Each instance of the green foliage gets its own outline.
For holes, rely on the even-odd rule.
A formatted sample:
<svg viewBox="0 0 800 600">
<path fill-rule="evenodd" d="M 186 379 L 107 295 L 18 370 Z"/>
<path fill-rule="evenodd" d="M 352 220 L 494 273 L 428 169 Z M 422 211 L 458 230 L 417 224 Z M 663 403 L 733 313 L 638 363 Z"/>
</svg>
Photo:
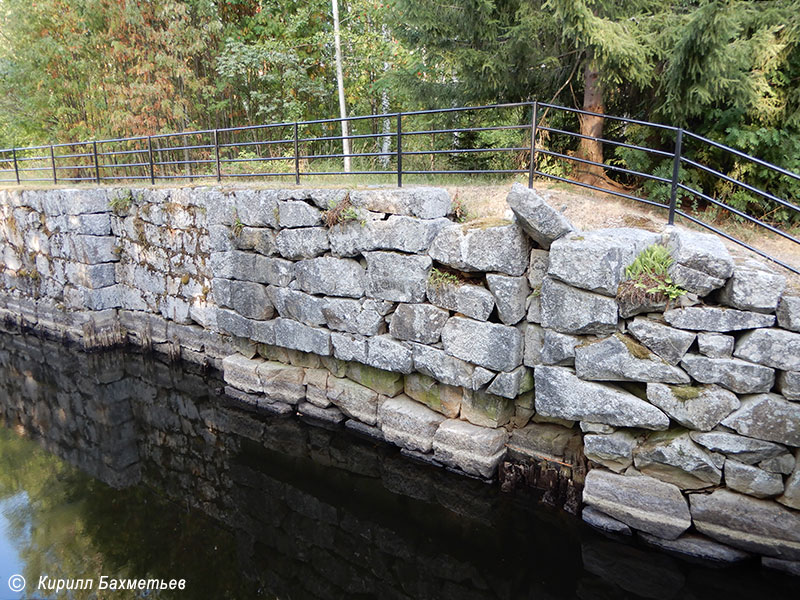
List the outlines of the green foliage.
<svg viewBox="0 0 800 600">
<path fill-rule="evenodd" d="M 118 215 L 123 215 L 127 213 L 132 204 L 133 200 L 132 192 L 129 190 L 125 193 L 120 193 L 110 199 L 109 206 L 114 213 Z"/>
<path fill-rule="evenodd" d="M 686 290 L 674 283 L 668 274 L 669 268 L 673 262 L 669 249 L 659 244 L 653 244 L 641 252 L 631 264 L 626 267 L 625 274 L 628 280 L 621 285 L 619 295 L 626 296 L 630 299 L 641 301 L 648 298 L 658 301 L 663 298 L 670 302 L 687 293 Z"/>
<path fill-rule="evenodd" d="M 366 219 L 365 215 L 353 206 L 350 200 L 349 192 L 339 201 L 330 201 L 329 205 L 329 209 L 323 212 L 323 221 L 328 228 L 347 222 L 358 222 L 362 227 L 366 225 Z"/>
<path fill-rule="evenodd" d="M 460 285 L 461 281 L 458 276 L 452 273 L 434 268 L 430 270 L 428 281 L 431 286 L 435 288 L 440 288 L 446 286 Z"/>
<path fill-rule="evenodd" d="M 625 272 L 626 276 L 631 279 L 644 275 L 666 275 L 670 266 L 673 262 L 669 249 L 662 245 L 658 244 L 653 244 L 641 252 L 636 258 L 632 264 L 626 267 Z"/>
</svg>

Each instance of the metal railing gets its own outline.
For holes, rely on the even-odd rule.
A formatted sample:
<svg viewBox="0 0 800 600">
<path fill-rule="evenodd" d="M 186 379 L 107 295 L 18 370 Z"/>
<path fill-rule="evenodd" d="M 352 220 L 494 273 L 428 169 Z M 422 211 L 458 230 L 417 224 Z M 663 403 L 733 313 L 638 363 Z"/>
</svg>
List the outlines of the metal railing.
<svg viewBox="0 0 800 600">
<path fill-rule="evenodd" d="M 787 240 L 800 248 L 800 239 L 772 222 L 760 219 L 717 198 L 711 189 L 698 189 L 680 174 L 691 168 L 713 182 L 724 182 L 789 212 L 800 214 L 797 203 L 730 176 L 704 163 L 697 155 L 708 155 L 709 148 L 739 161 L 746 161 L 788 181 L 800 182 L 800 175 L 684 129 L 661 124 L 533 101 L 268 124 L 15 148 L 0 149 L 0 182 L 23 184 L 29 182 L 67 183 L 139 181 L 152 184 L 162 180 L 183 179 L 286 178 L 300 185 L 302 177 L 363 175 L 389 178 L 402 188 L 404 177 L 440 175 L 527 175 L 529 188 L 537 176 L 603 192 L 666 210 L 669 225 L 678 216 L 716 233 L 800 275 L 800 268 L 770 255 L 703 219 L 703 212 L 685 209 L 682 201 L 689 197 Z M 577 155 L 569 146 L 586 139 L 613 148 L 634 151 L 671 163 L 671 177 L 629 168 L 605 160 L 600 163 Z M 652 146 L 635 144 L 611 137 L 596 138 L 579 133 L 579 119 L 586 117 L 602 117 L 607 131 L 632 126 L 647 128 L 659 142 Z M 563 164 L 598 168 L 633 182 L 626 186 L 593 184 L 575 178 Z M 637 184 L 644 182 L 664 186 L 663 202 L 634 193 Z M 539 167 L 542 160 L 563 163 L 560 169 Z M 348 155 L 340 152 L 343 139 L 349 139 L 353 149 Z M 345 173 L 340 166 L 349 157 L 357 167 Z M 347 121 L 352 131 L 346 137 L 339 133 L 342 121 Z M 691 158 L 686 151 L 687 140 L 698 146 Z M 557 128 L 547 114 L 564 123 Z M 486 136 L 499 136 L 498 140 L 486 142 Z"/>
</svg>

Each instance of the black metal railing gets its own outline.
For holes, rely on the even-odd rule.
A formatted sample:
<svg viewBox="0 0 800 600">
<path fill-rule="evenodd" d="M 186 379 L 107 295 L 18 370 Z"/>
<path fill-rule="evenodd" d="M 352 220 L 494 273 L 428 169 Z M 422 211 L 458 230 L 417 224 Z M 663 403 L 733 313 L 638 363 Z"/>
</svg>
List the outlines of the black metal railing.
<svg viewBox="0 0 800 600">
<path fill-rule="evenodd" d="M 701 203 L 791 242 L 792 249 L 800 249 L 800 240 L 789 231 L 800 224 L 800 206 L 795 202 L 724 173 L 720 164 L 711 167 L 703 161 L 716 152 L 718 161 L 736 160 L 751 164 L 795 186 L 791 198 L 800 198 L 800 175 L 705 137 L 672 126 L 533 101 L 268 124 L 36 146 L 0 149 L 0 182 L 22 184 L 30 182 L 66 183 L 138 181 L 153 184 L 163 180 L 217 180 L 240 178 L 285 178 L 299 185 L 303 177 L 359 175 L 387 179 L 402 187 L 404 178 L 455 175 L 526 175 L 530 187 L 538 176 L 614 195 L 665 210 L 667 223 L 672 224 L 678 216 L 741 245 L 800 275 L 800 265 L 791 265 L 713 224 L 704 212 L 684 207 L 687 202 Z M 711 188 L 721 181 L 793 216 L 777 222 L 757 217 L 724 201 Z M 597 162 L 576 154 L 575 145 L 586 139 L 618 151 L 638 152 L 649 158 L 644 169 L 630 169 L 626 162 L 609 159 Z M 602 139 L 581 134 L 579 124 L 584 117 L 602 117 L 607 133 Z M 596 167 L 623 181 L 621 185 L 607 185 L 609 178 L 594 181 L 574 177 L 575 169 Z M 651 143 L 632 143 L 626 133 L 628 127 L 639 127 L 648 134 L 640 136 Z M 347 173 L 341 167 L 345 157 L 356 165 Z M 713 183 L 703 187 L 691 171 Z M 341 143 L 347 138 L 352 150 L 343 154 Z M 346 136 L 341 134 L 343 120 L 351 129 Z M 695 145 L 693 152 L 687 152 L 687 141 Z"/>
</svg>

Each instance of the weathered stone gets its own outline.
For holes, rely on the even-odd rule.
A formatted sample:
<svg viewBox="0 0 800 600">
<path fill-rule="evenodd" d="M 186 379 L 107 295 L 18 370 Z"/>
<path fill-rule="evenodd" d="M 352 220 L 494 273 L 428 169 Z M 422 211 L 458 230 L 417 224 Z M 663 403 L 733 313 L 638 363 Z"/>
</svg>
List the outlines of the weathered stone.
<svg viewBox="0 0 800 600">
<path fill-rule="evenodd" d="M 641 317 L 637 317 L 628 324 L 628 331 L 645 346 L 654 352 L 671 365 L 677 365 L 694 341 L 696 334 L 673 328 L 653 320 Z"/>
<path fill-rule="evenodd" d="M 253 331 L 253 326 L 254 322 L 241 316 L 235 312 L 224 309 L 218 309 L 216 312 L 216 321 L 217 327 L 220 332 L 235 336 L 242 338 L 251 338 Z"/>
<path fill-rule="evenodd" d="M 585 334 L 608 335 L 617 330 L 618 310 L 616 301 L 611 298 L 576 288 L 546 277 L 541 287 L 541 325 L 545 328 L 568 334 Z"/>
<path fill-rule="evenodd" d="M 720 302 L 738 309 L 769 313 L 775 312 L 786 285 L 786 277 L 770 271 L 761 263 L 749 262 L 743 265 L 736 265 L 733 274 L 719 293 L 718 297 Z"/>
<path fill-rule="evenodd" d="M 395 250 L 415 254 L 425 253 L 440 230 L 452 222 L 444 218 L 429 219 L 421 219 L 405 216 L 392 215 L 386 220 L 365 220 L 363 224 L 352 222 L 336 226 L 330 230 L 331 246 L 334 252 L 342 256 L 354 256 L 365 251 L 380 250 Z"/>
<path fill-rule="evenodd" d="M 277 217 L 278 213 L 276 195 L 273 190 L 234 190 L 233 195 L 235 210 L 225 217 L 230 221 L 224 224 L 233 224 L 233 216 L 247 226 L 269 227 L 277 228 Z M 215 205 L 211 202 L 211 206 Z"/>
<path fill-rule="evenodd" d="M 794 295 L 784 295 L 781 299 L 776 312 L 778 324 L 782 328 L 797 332 L 800 332 L 800 296 Z"/>
<path fill-rule="evenodd" d="M 392 315 L 389 331 L 392 336 L 398 339 L 414 341 L 426 344 L 433 344 L 439 341 L 441 335 L 441 331 L 449 317 L 449 312 L 427 304 L 400 304 Z"/>
<path fill-rule="evenodd" d="M 433 241 L 429 250 L 430 257 L 436 261 L 462 271 L 498 272 L 514 276 L 523 275 L 528 263 L 528 241 L 520 226 L 513 224 L 490 226 L 478 220 L 462 225 L 454 224 L 442 229 Z"/>
<path fill-rule="evenodd" d="M 418 303 L 425 300 L 428 277 L 432 262 L 428 256 L 413 256 L 381 251 L 364 253 L 367 263 L 367 294 L 374 298 L 398 302 Z"/>
<path fill-rule="evenodd" d="M 581 431 L 585 433 L 596 434 L 610 434 L 616 432 L 617 428 L 608 425 L 597 423 L 593 423 L 585 421 L 581 421 L 579 424 Z"/>
<path fill-rule="evenodd" d="M 561 333 L 548 329 L 543 331 L 543 337 L 541 347 L 541 364 L 550 365 L 561 365 L 563 366 L 574 365 L 575 353 L 575 348 L 583 342 L 581 337 Z M 526 331 L 526 345 L 527 343 L 527 329 Z"/>
<path fill-rule="evenodd" d="M 784 446 L 765 441 L 721 431 L 713 431 L 705 433 L 691 432 L 690 436 L 695 442 L 714 452 L 722 453 L 745 464 L 753 464 L 785 454 L 786 450 Z"/>
<path fill-rule="evenodd" d="M 701 431 L 709 431 L 740 406 L 740 402 L 735 394 L 715 385 L 699 386 L 671 386 L 658 383 L 647 383 L 647 398 L 649 402 L 662 410 L 680 424 L 691 429 Z"/>
<path fill-rule="evenodd" d="M 515 408 L 512 400 L 481 391 L 464 390 L 461 406 L 461 418 L 480 426 L 493 428 L 500 427 L 508 423 L 514 415 Z"/>
<path fill-rule="evenodd" d="M 587 506 L 582 509 L 581 516 L 582 520 L 591 526 L 602 531 L 613 534 L 625 535 L 627 536 L 632 535 L 632 530 L 625 524 L 590 506 Z"/>
<path fill-rule="evenodd" d="M 627 336 L 618 333 L 610 337 L 597 341 L 587 342 L 575 348 L 575 367 L 577 375 L 584 380 L 622 381 L 658 381 L 670 383 L 689 383 L 690 379 L 682 370 L 669 364 Z"/>
<path fill-rule="evenodd" d="M 517 328 L 496 324 L 476 321 L 461 317 L 452 317 L 447 322 L 442 330 L 441 337 L 445 352 L 453 356 L 489 369 L 501 371 L 510 371 L 522 364 L 523 342 L 523 335 Z"/>
<path fill-rule="evenodd" d="M 535 372 L 536 411 L 544 416 L 573 420 L 587 421 L 625 427 L 641 427 L 647 429 L 666 429 L 669 425 L 669 419 L 663 412 L 632 394 L 612 385 L 582 381 L 570 369 L 563 367 L 537 366 Z"/>
<path fill-rule="evenodd" d="M 678 487 L 647 476 L 625 476 L 594 468 L 587 475 L 583 492 L 583 501 L 590 506 L 634 528 L 665 539 L 676 540 L 691 524 L 690 514 L 685 500 Z"/>
<path fill-rule="evenodd" d="M 431 377 L 445 384 L 473 389 L 478 389 L 472 385 L 476 369 L 473 365 L 447 354 L 442 350 L 419 344 L 412 344 L 412 350 L 414 362 L 414 370 Z M 493 375 L 489 371 L 489 378 Z M 489 381 L 483 381 L 482 385 Z"/>
<path fill-rule="evenodd" d="M 274 320 L 275 344 L 282 347 L 326 356 L 331 354 L 331 334 L 326 330 L 305 325 L 289 319 L 278 318 Z"/>
<path fill-rule="evenodd" d="M 364 295 L 365 287 L 365 271 L 357 261 L 350 259 L 339 259 L 331 257 L 322 257 L 295 262 L 295 271 L 299 288 L 308 293 L 359 298 Z"/>
<path fill-rule="evenodd" d="M 783 560 L 770 557 L 762 556 L 761 559 L 761 564 L 763 567 L 783 572 L 791 575 L 800 577 L 800 561 Z"/>
<path fill-rule="evenodd" d="M 366 359 L 361 361 L 370 366 L 389 371 L 403 373 L 411 373 L 413 369 L 413 356 L 411 350 L 407 344 L 397 341 L 386 335 L 370 337 L 367 341 L 367 352 Z"/>
<path fill-rule="evenodd" d="M 725 484 L 729 489 L 759 498 L 773 497 L 782 493 L 784 489 L 783 481 L 780 474 L 769 473 L 757 467 L 738 462 L 732 459 L 726 459 L 724 468 Z"/>
<path fill-rule="evenodd" d="M 742 435 L 793 446 L 800 446 L 800 405 L 788 401 L 776 394 L 763 393 L 750 396 L 742 396 L 740 408 L 722 421 L 722 425 L 731 428 Z"/>
<path fill-rule="evenodd" d="M 309 228 L 288 229 L 282 230 L 277 234 L 276 241 L 276 247 L 281 256 L 287 259 L 296 260 L 306 258 L 313 258 L 321 255 L 328 251 L 329 247 L 328 235 L 325 229 L 318 227 L 307 227 Z"/>
<path fill-rule="evenodd" d="M 794 469 L 790 475 L 786 480 L 784 493 L 776 500 L 784 505 L 794 509 L 800 510 L 800 460 L 796 460 Z M 796 453 L 798 458 L 800 458 L 800 449 Z"/>
<path fill-rule="evenodd" d="M 279 286 L 288 286 L 294 278 L 294 263 L 283 259 L 251 254 L 253 263 L 249 271 L 242 271 L 239 275 L 233 278 L 240 279 L 245 279 L 261 283 Z"/>
<path fill-rule="evenodd" d="M 584 436 L 584 450 L 586 457 L 617 473 L 624 471 L 633 463 L 633 452 L 637 445 L 641 441 L 640 437 L 628 431 L 621 430 L 610 434 L 588 434 Z"/>
<path fill-rule="evenodd" d="M 278 226 L 282 228 L 291 228 L 314 227 L 322 224 L 322 214 L 319 209 L 303 201 L 290 200 L 277 202 L 278 218 Z"/>
<path fill-rule="evenodd" d="M 666 540 L 643 532 L 638 535 L 647 544 L 669 552 L 688 556 L 705 561 L 728 563 L 739 562 L 748 558 L 750 554 L 719 543 L 700 535 L 687 533 L 674 540 Z"/>
<path fill-rule="evenodd" d="M 353 205 L 368 210 L 383 213 L 414 216 L 423 219 L 434 219 L 447 216 L 451 209 L 451 201 L 449 193 L 444 189 L 420 186 L 408 188 L 362 190 L 350 192 L 350 199 Z"/>
<path fill-rule="evenodd" d="M 676 328 L 701 331 L 723 332 L 747 329 L 752 329 L 772 326 L 775 321 L 775 316 L 727 308 L 704 306 L 672 309 L 665 312 L 664 317 L 669 324 Z"/>
<path fill-rule="evenodd" d="M 378 422 L 387 441 L 406 449 L 424 452 L 430 452 L 433 445 L 434 434 L 446 417 L 403 395 L 385 400 L 378 409 Z"/>
<path fill-rule="evenodd" d="M 540 324 L 541 322 L 541 290 L 538 290 L 527 297 L 527 301 L 526 299 L 527 311 L 526 318 L 528 322 Z"/>
<path fill-rule="evenodd" d="M 330 377 L 328 381 L 327 396 L 330 401 L 338 407 L 348 416 L 369 425 L 377 425 L 377 407 L 378 393 L 366 387 L 344 378 Z"/>
<path fill-rule="evenodd" d="M 771 501 L 757 499 L 722 489 L 718 489 L 710 495 L 694 494 L 690 496 L 692 518 L 696 529 L 714 539 L 737 548 L 785 559 L 800 560 L 800 514 Z"/>
<path fill-rule="evenodd" d="M 505 444 L 508 434 L 502 429 L 492 429 L 481 427 L 457 419 L 450 419 L 441 423 L 434 436 L 433 447 L 435 459 L 448 466 L 458 468 L 469 474 L 490 479 L 506 452 Z"/>
<path fill-rule="evenodd" d="M 769 391 L 774 384 L 775 374 L 773 369 L 736 359 L 715 359 L 693 354 L 686 354 L 680 364 L 683 368 L 692 378 L 701 383 L 716 383 L 737 393 L 752 393 Z"/>
<path fill-rule="evenodd" d="M 361 300 L 338 298 L 327 298 L 322 311 L 327 326 L 332 329 L 369 336 L 377 335 L 386 332 L 384 315 L 393 305 L 389 302 L 371 299 Z"/>
<path fill-rule="evenodd" d="M 331 404 L 327 397 L 327 382 L 329 377 L 333 375 L 326 369 L 306 368 L 303 382 L 306 387 L 306 400 L 311 403 L 321 408 L 328 408 Z"/>
<path fill-rule="evenodd" d="M 710 358 L 729 358 L 732 356 L 735 340 L 733 336 L 715 333 L 698 333 L 697 336 L 699 350 L 701 354 Z"/>
<path fill-rule="evenodd" d="M 785 474 L 786 475 L 791 474 L 796 464 L 795 457 L 787 452 L 773 458 L 767 459 L 758 463 L 758 467 L 769 473 Z"/>
<path fill-rule="evenodd" d="M 651 434 L 634 452 L 634 463 L 637 469 L 646 474 L 676 485 L 683 489 L 700 489 L 719 484 L 721 480 L 722 473 L 708 453 L 692 441 L 687 431 L 675 430 Z"/>
<path fill-rule="evenodd" d="M 230 279 L 248 280 L 252 274 L 254 269 L 254 255 L 250 253 L 239 251 L 231 251 L 227 252 L 215 252 L 210 255 L 210 266 L 214 277 Z"/>
<path fill-rule="evenodd" d="M 498 373 L 487 389 L 488 393 L 512 399 L 533 389 L 533 379 L 531 371 L 522 365 L 512 371 Z"/>
<path fill-rule="evenodd" d="M 373 390 L 383 395 L 390 397 L 396 396 L 402 392 L 404 387 L 404 378 L 401 374 L 376 368 L 356 362 L 350 362 L 347 367 L 347 377 L 352 380 Z"/>
<path fill-rule="evenodd" d="M 435 411 L 449 418 L 458 417 L 460 410 L 463 391 L 461 387 L 452 386 L 440 383 L 429 376 L 417 373 L 405 375 L 405 394 Z"/>
<path fill-rule="evenodd" d="M 734 356 L 751 362 L 786 371 L 800 371 L 800 333 L 791 332 L 776 328 L 760 329 L 744 333 L 737 342 Z"/>
<path fill-rule="evenodd" d="M 260 393 L 262 390 L 261 380 L 258 374 L 258 368 L 264 361 L 250 359 L 238 354 L 234 354 L 224 358 L 222 362 L 224 382 L 235 388 L 247 392 L 253 392 Z"/>
<path fill-rule="evenodd" d="M 720 287 L 728 277 L 732 276 L 734 266 L 733 259 L 720 238 L 715 235 L 671 227 L 665 234 L 666 244 L 676 265 L 681 265 L 705 276 L 721 282 L 715 287 Z M 683 286 L 688 290 L 701 296 L 708 293 L 711 289 L 690 289 Z"/>
<path fill-rule="evenodd" d="M 267 256 L 273 255 L 277 251 L 276 242 L 276 232 L 272 229 L 257 227 L 242 227 L 238 234 L 233 236 L 233 242 L 238 250 L 251 250 Z"/>
<path fill-rule="evenodd" d="M 623 294 L 616 299 L 619 307 L 619 315 L 621 319 L 627 319 L 636 315 L 663 312 L 667 307 L 667 302 L 665 298 L 649 295 L 637 297 L 631 294 Z"/>
<path fill-rule="evenodd" d="M 780 392 L 786 399 L 796 401 L 800 400 L 800 372 L 794 371 L 796 372 L 780 372 L 778 379 L 778 388 Z"/>
<path fill-rule="evenodd" d="M 465 386 L 474 390 L 480 389 L 485 385 L 489 383 L 495 376 L 494 372 L 479 366 L 474 369 L 472 376 L 472 385 Z"/>
<path fill-rule="evenodd" d="M 579 468 L 583 464 L 582 435 L 576 430 L 556 424 L 544 423 L 532 423 L 522 428 L 512 430 L 510 438 L 507 445 L 509 449 L 509 458 L 515 462 L 545 461 L 575 468 Z"/>
<path fill-rule="evenodd" d="M 258 320 L 266 320 L 271 318 L 274 314 L 274 308 L 269 298 L 267 291 L 267 287 L 261 284 L 241 281 L 230 281 L 230 287 L 231 301 L 233 310 L 246 318 Z"/>
<path fill-rule="evenodd" d="M 700 297 L 706 296 L 714 290 L 720 288 L 725 284 L 725 280 L 711 276 L 707 274 L 685 266 L 678 263 L 673 263 L 668 269 L 668 274 L 675 285 L 687 291 Z"/>
<path fill-rule="evenodd" d="M 550 253 L 548 275 L 576 287 L 611 296 L 616 296 L 618 287 L 625 277 L 625 268 L 631 264 L 640 252 L 658 241 L 658 234 L 637 229 L 621 228 L 569 234 L 552 243 Z"/>
<path fill-rule="evenodd" d="M 434 281 L 429 280 L 427 284 L 427 299 L 433 305 L 460 313 L 468 317 L 483 321 L 488 319 L 494 307 L 494 298 L 490 291 L 481 286 L 462 283 L 453 283 Z"/>
<path fill-rule="evenodd" d="M 514 183 L 507 197 L 507 202 L 525 231 L 537 244 L 546 249 L 550 247 L 551 243 L 575 229 L 566 217 L 548 204 L 545 197 L 537 190 L 526 187 L 518 183 Z"/>
<path fill-rule="evenodd" d="M 529 284 L 532 290 L 536 291 L 540 291 L 543 280 L 547 273 L 549 266 L 549 252 L 546 250 L 536 249 L 532 249 L 530 253 L 529 267 L 527 276 Z"/>
<path fill-rule="evenodd" d="M 311 295 L 292 289 L 270 286 L 268 290 L 269 296 L 281 317 L 289 318 L 311 326 L 324 325 L 326 321 L 323 311 L 327 304 L 327 299 Z"/>
<path fill-rule="evenodd" d="M 261 382 L 262 390 L 268 399 L 294 405 L 305 398 L 306 390 L 304 383 L 305 373 L 303 368 L 290 366 L 277 362 L 260 362 L 257 368 L 257 372 Z"/>
<path fill-rule="evenodd" d="M 326 408 L 322 408 L 315 404 L 301 401 L 297 406 L 297 412 L 302 416 L 332 424 L 339 424 L 346 418 L 341 410 L 334 406 L 330 406 Z"/>
<path fill-rule="evenodd" d="M 508 325 L 514 325 L 526 317 L 526 301 L 530 291 L 526 277 L 513 277 L 488 273 L 486 279 L 489 289 L 494 297 L 500 319 L 504 323 Z"/>
</svg>

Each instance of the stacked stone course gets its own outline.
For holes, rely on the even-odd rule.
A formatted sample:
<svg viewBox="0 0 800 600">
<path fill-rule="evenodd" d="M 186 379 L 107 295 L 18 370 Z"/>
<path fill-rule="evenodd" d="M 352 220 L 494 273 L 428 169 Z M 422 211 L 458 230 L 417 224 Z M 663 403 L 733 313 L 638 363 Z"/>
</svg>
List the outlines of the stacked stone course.
<svg viewBox="0 0 800 600">
<path fill-rule="evenodd" d="M 510 219 L 452 222 L 450 198 L 443 190 L 223 190 L 219 189 L 1 192 L 5 315 L 41 328 L 85 337 L 96 310 L 134 342 L 221 365 L 230 395 L 274 413 L 296 413 L 347 426 L 397 445 L 409 456 L 483 478 L 493 478 L 499 465 L 532 461 L 555 466 L 583 488 L 586 522 L 616 532 L 637 530 L 648 544 L 724 562 L 755 553 L 774 561 L 800 561 L 800 295 L 787 288 L 785 277 L 759 262 L 734 258 L 715 236 L 676 228 L 657 233 L 626 228 L 579 232 L 537 192 L 515 184 L 509 195 Z M 656 242 L 668 247 L 674 260 L 669 275 L 690 293 L 673 304 L 619 300 L 616 293 L 636 255 Z M 343 220 L 329 227 L 324 213 L 347 199 L 351 205 Z M 25 277 L 35 263 L 42 265 L 39 287 Z M 123 210 L 112 210 L 120 198 L 131 200 Z"/>
</svg>

